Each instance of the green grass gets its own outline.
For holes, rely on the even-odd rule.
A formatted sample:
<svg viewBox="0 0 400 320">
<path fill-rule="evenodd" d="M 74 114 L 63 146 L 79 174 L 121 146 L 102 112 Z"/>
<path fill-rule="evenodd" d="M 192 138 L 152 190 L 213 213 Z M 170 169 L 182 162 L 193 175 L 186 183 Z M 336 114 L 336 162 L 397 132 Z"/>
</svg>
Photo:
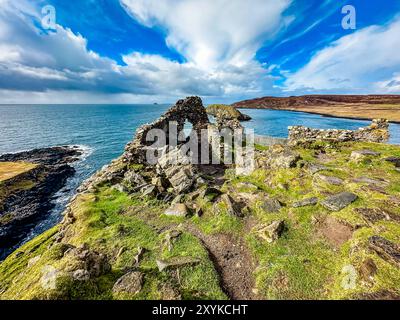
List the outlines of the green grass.
<svg viewBox="0 0 400 320">
<path fill-rule="evenodd" d="M 360 208 L 383 208 L 400 216 L 400 207 L 393 204 L 392 197 L 400 197 L 400 174 L 394 170 L 394 165 L 382 159 L 391 156 L 400 156 L 400 147 L 370 143 L 345 143 L 341 144 L 315 143 L 305 148 L 296 148 L 305 162 L 323 164 L 330 169 L 319 174 L 338 177 L 344 180 L 344 185 L 334 186 L 316 181 L 306 167 L 275 170 L 257 170 L 248 176 L 234 176 L 234 169 L 226 172 L 227 181 L 221 190 L 234 196 L 245 193 L 253 198 L 243 219 L 228 214 L 225 204 L 198 198 L 195 203 L 203 209 L 203 216 L 187 218 L 166 217 L 162 214 L 169 205 L 159 201 L 134 195 L 130 196 L 105 186 L 96 193 L 79 196 L 72 206 L 76 222 L 67 229 L 64 240 L 76 246 L 86 243 L 94 250 L 106 254 L 112 265 L 112 272 L 87 282 L 77 284 L 64 270 L 69 261 L 62 255 L 62 245 L 53 243 L 57 227 L 30 241 L 0 264 L 0 299 L 10 298 L 15 299 L 165 299 L 165 287 L 177 289 L 183 299 L 227 299 L 220 286 L 218 276 L 207 252 L 198 238 L 186 231 L 186 226 L 191 223 L 201 232 L 208 234 L 224 233 L 245 243 L 257 266 L 254 272 L 256 288 L 262 297 L 268 299 L 350 299 L 358 294 L 388 290 L 399 294 L 400 269 L 371 251 L 368 246 L 368 238 L 377 234 L 395 243 L 400 243 L 400 224 L 395 221 L 379 221 L 373 224 L 367 222 L 353 209 Z M 131 268 L 139 248 L 145 249 L 138 269 L 144 273 L 144 285 L 140 293 L 134 296 L 112 294 L 112 287 L 116 280 Z M 321 201 L 334 192 L 350 191 L 358 195 L 358 200 L 339 212 L 330 212 L 321 205 L 298 208 L 291 208 L 292 202 L 315 196 Z M 315 221 L 329 216 L 352 228 L 353 233 L 350 239 L 338 247 L 334 247 L 319 231 L 319 227 Z M 268 243 L 257 235 L 257 228 L 280 219 L 285 221 L 286 229 L 280 239 L 273 243 Z M 57 283 L 58 289 L 53 291 L 44 290 L 40 285 L 42 270 L 49 264 L 61 272 Z M 199 259 L 200 263 L 159 272 L 156 259 L 172 260 L 182 258 Z M 378 272 L 372 281 L 360 279 L 359 268 L 366 259 L 372 259 L 378 268 Z M 351 151 L 369 149 L 380 152 L 380 156 L 361 163 L 350 162 Z M 261 205 L 265 197 L 277 199 L 284 204 L 279 213 L 266 213 Z M 354 288 L 346 289 L 341 285 L 346 276 L 343 270 L 350 266 L 355 268 L 357 276 Z M 387 184 L 381 184 L 381 190 L 372 190 L 367 184 L 353 182 L 358 176 L 385 180 Z M 172 250 L 164 243 L 168 230 L 176 229 L 183 233 L 173 241 Z M 325 161 L 318 160 L 317 155 L 320 150 L 325 150 Z M 37 256 L 41 258 L 28 269 L 28 261 Z M 140 170 L 135 165 L 131 169 Z"/>
<path fill-rule="evenodd" d="M 48 245 L 52 243 L 52 236 L 56 233 L 57 229 L 52 230 L 21 247 L 18 252 L 32 252 L 28 255 L 18 256 L 14 253 L 0 265 L 1 284 L 0 291 L 0 298 L 7 298 L 12 297 L 20 299 L 44 298 L 63 299 L 161 299 L 160 287 L 172 278 L 170 269 L 159 273 L 156 263 L 156 259 L 184 256 L 200 259 L 200 263 L 195 266 L 184 266 L 180 267 L 181 294 L 187 297 L 196 297 L 200 299 L 222 299 L 226 298 L 219 286 L 218 277 L 206 251 L 201 244 L 198 239 L 187 233 L 183 233 L 175 244 L 171 252 L 166 252 L 163 243 L 163 237 L 156 232 L 158 227 L 172 228 L 176 223 L 168 219 L 160 219 L 160 212 L 163 212 L 163 204 L 155 200 L 144 201 L 139 198 L 131 198 L 126 194 L 104 187 L 98 194 L 81 196 L 74 204 L 72 209 L 78 222 L 70 226 L 66 234 L 69 244 L 77 246 L 86 243 L 92 249 L 107 255 L 112 263 L 112 272 L 103 276 L 83 283 L 72 280 L 71 276 L 64 272 L 66 266 L 71 262 L 56 253 L 57 245 L 47 252 Z M 144 248 L 145 252 L 139 266 L 140 270 L 146 275 L 143 290 L 136 296 L 123 295 L 113 296 L 112 287 L 116 280 L 123 274 L 125 269 L 133 267 L 133 258 L 137 253 L 139 247 Z M 45 290 L 40 286 L 41 269 L 49 264 L 59 270 L 60 276 L 57 281 L 57 290 Z M 44 253 L 32 269 L 27 268 L 29 259 Z M 121 248 L 126 248 L 118 258 L 117 254 Z M 29 284 L 29 290 L 20 290 Z M 137 207 L 141 207 L 139 211 L 133 210 Z"/>
</svg>

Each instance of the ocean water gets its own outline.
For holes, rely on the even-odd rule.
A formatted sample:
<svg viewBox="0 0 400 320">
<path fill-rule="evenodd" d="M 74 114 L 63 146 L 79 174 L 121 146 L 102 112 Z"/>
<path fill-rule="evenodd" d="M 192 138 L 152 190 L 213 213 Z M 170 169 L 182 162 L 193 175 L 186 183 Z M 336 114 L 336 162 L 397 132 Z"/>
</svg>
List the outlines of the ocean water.
<svg viewBox="0 0 400 320">
<path fill-rule="evenodd" d="M 81 145 L 85 152 L 81 160 L 75 164 L 77 172 L 74 178 L 70 179 L 66 187 L 58 193 L 54 200 L 55 208 L 48 218 L 34 228 L 25 241 L 42 232 L 60 221 L 62 212 L 67 202 L 81 182 L 122 153 L 127 142 L 132 139 L 136 129 L 141 125 L 155 120 L 168 109 L 169 105 L 0 105 L 0 154 L 16 152 L 36 148 L 63 145 Z M 287 138 L 287 126 L 302 125 L 319 128 L 355 129 L 369 125 L 370 121 L 364 121 L 325 117 L 311 114 L 297 112 L 270 110 L 241 110 L 252 117 L 252 121 L 244 123 L 246 127 L 254 129 L 256 134 Z M 391 124 L 391 143 L 400 144 L 400 124 Z"/>
</svg>

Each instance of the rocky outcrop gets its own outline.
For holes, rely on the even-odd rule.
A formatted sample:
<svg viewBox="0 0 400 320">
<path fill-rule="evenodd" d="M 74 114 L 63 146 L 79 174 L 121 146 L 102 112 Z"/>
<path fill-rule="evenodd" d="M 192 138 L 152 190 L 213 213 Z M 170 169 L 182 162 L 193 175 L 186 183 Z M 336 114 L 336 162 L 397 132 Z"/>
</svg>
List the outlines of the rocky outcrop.
<svg viewBox="0 0 400 320">
<path fill-rule="evenodd" d="M 390 136 L 389 129 L 389 122 L 384 119 L 374 119 L 371 125 L 365 128 L 361 128 L 357 130 L 346 130 L 330 129 L 326 130 L 322 129 L 314 129 L 302 126 L 295 126 L 289 127 L 289 143 L 293 145 L 304 142 L 321 141 L 330 141 L 343 142 L 348 141 L 371 142 L 387 142 Z"/>
<path fill-rule="evenodd" d="M 249 121 L 253 118 L 241 112 L 234 107 L 227 105 L 215 104 L 207 107 L 206 110 L 208 114 L 220 119 L 230 120 L 235 119 L 239 121 Z"/>
<path fill-rule="evenodd" d="M 4 259 L 10 251 L 12 247 L 22 240 L 28 233 L 54 206 L 51 200 L 55 193 L 61 189 L 65 184 L 68 178 L 74 175 L 75 169 L 69 164 L 78 160 L 82 153 L 78 147 L 55 147 L 53 148 L 38 149 L 14 154 L 7 154 L 0 157 L 0 162 L 11 162 L 22 161 L 37 164 L 34 169 L 8 180 L 4 181 L 0 184 L 0 260 Z"/>
</svg>

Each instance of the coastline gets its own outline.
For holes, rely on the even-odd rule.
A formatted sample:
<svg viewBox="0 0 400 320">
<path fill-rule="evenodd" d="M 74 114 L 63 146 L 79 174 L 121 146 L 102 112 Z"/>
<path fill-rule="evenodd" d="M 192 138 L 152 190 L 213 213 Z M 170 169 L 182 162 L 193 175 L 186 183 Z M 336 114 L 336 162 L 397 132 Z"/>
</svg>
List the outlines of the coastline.
<svg viewBox="0 0 400 320">
<path fill-rule="evenodd" d="M 331 118 L 337 118 L 353 120 L 360 120 L 371 121 L 374 119 L 371 117 L 367 117 L 349 116 L 337 115 L 320 112 L 312 111 L 307 111 L 292 109 L 276 108 L 256 107 L 236 107 L 234 108 L 245 110 L 268 110 L 285 111 L 289 111 L 299 113 L 303 113 L 319 115 L 324 117 Z M 390 120 L 389 119 L 389 123 L 396 124 L 400 124 L 400 121 Z"/>
<path fill-rule="evenodd" d="M 43 148 L 9 154 L 0 155 L 0 165 L 6 166 L 11 169 L 17 166 L 25 165 L 26 169 L 16 173 L 12 178 L 6 178 L 1 181 L 0 186 L 0 203 L 1 207 L 0 224 L 0 260 L 4 259 L 7 255 L 22 243 L 27 241 L 37 233 L 31 233 L 38 225 L 42 223 L 56 206 L 57 195 L 67 184 L 68 179 L 74 176 L 76 171 L 72 164 L 80 160 L 85 153 L 85 149 L 81 149 L 77 146 L 63 146 L 57 147 Z"/>
</svg>

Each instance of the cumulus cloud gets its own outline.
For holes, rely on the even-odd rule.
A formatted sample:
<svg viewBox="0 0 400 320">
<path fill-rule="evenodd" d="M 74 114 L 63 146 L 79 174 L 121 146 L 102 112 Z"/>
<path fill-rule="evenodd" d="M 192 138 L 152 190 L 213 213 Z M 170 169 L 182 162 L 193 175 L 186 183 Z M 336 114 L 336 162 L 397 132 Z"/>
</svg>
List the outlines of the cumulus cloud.
<svg viewBox="0 0 400 320">
<path fill-rule="evenodd" d="M 400 93 L 399 74 L 394 73 L 394 70 L 400 70 L 400 36 L 400 17 L 398 17 L 385 26 L 371 26 L 360 30 L 352 34 L 343 37 L 316 53 L 306 65 L 295 73 L 289 74 L 285 84 L 285 89 L 290 91 L 299 90 L 329 90 L 338 92 L 345 91 L 350 91 L 362 93 L 369 92 L 390 93 Z"/>
<path fill-rule="evenodd" d="M 158 26 L 164 29 L 167 34 L 167 44 L 183 55 L 188 61 L 193 63 L 199 68 L 208 70 L 223 65 L 241 66 L 251 61 L 259 48 L 269 39 L 273 38 L 279 30 L 290 22 L 292 18 L 284 16 L 284 11 L 291 5 L 292 0 L 166 0 L 162 1 L 156 0 L 121 0 L 122 4 L 131 15 L 143 24 L 150 27 Z"/>
<path fill-rule="evenodd" d="M 75 96 L 86 97 L 85 101 L 111 94 L 115 96 L 117 101 L 135 97 L 132 101 L 138 101 L 143 96 L 150 95 L 162 98 L 169 97 L 174 98 L 192 94 L 207 96 L 241 96 L 258 92 L 272 87 L 273 80 L 267 67 L 252 59 L 256 50 L 267 37 L 278 30 L 283 20 L 279 15 L 268 22 L 260 21 L 278 12 L 280 15 L 290 0 L 262 1 L 263 18 L 254 10 L 246 11 L 243 1 L 217 1 L 213 7 L 209 1 L 185 1 L 185 5 L 180 1 L 150 2 L 145 7 L 142 1 L 134 2 L 136 7 L 126 4 L 145 25 L 159 24 L 164 23 L 157 17 L 168 13 L 166 5 L 176 5 L 182 26 L 174 25 L 172 17 L 165 17 L 167 24 L 161 26 L 175 30 L 168 34 L 167 41 L 176 49 L 181 51 L 187 60 L 183 64 L 158 55 L 152 55 L 135 52 L 122 55 L 125 65 L 121 66 L 111 59 L 100 56 L 87 48 L 87 39 L 71 30 L 58 25 L 56 32 L 49 32 L 41 29 L 39 9 L 24 1 L 17 2 L 6 0 L 1 0 L 0 17 L 0 83 L 0 94 L 3 102 L 19 100 L 23 95 L 14 92 L 26 92 L 29 99 L 40 101 L 47 95 L 52 102 L 58 92 L 73 92 Z M 214 27 L 220 25 L 220 31 L 213 31 L 209 13 L 217 20 L 217 11 L 225 11 L 220 21 L 214 21 Z M 203 20 L 194 13 L 207 9 Z M 210 53 L 203 56 L 196 53 L 198 49 L 205 50 Z M 68 101 L 75 99 L 70 95 L 64 95 Z M 243 24 L 243 29 L 238 31 L 237 23 Z M 265 28 L 262 32 L 258 28 Z"/>
</svg>

